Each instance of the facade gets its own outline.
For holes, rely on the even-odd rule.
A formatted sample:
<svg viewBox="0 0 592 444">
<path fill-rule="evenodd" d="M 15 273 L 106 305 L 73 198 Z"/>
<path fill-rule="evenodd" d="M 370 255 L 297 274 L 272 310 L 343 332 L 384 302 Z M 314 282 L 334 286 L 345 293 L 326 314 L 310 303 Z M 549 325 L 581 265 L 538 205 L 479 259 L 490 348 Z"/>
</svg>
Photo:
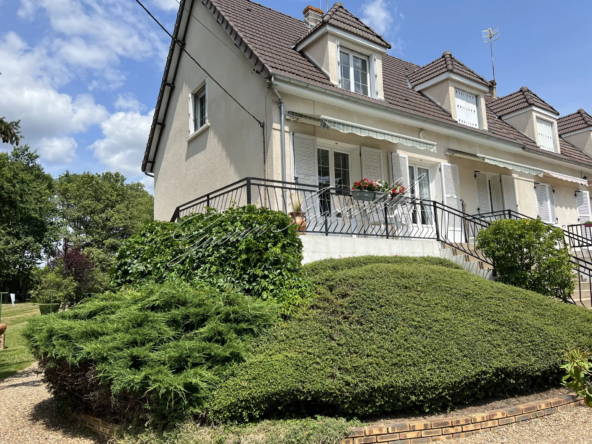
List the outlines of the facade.
<svg viewBox="0 0 592 444">
<path fill-rule="evenodd" d="M 412 197 L 435 201 L 469 214 L 481 214 L 508 209 L 564 227 L 592 220 L 588 178 L 592 178 L 592 117 L 582 110 L 561 118 L 555 109 L 527 87 L 501 98 L 496 96 L 496 85 L 474 72 L 448 52 L 423 67 L 388 55 L 389 43 L 336 2 L 327 13 L 309 6 L 299 20 L 246 0 L 181 0 L 181 5 L 142 169 L 155 178 L 155 218 L 170 221 L 178 206 L 246 177 L 297 183 L 301 186 L 327 186 L 347 193 L 355 181 L 365 178 L 403 183 Z"/>
</svg>

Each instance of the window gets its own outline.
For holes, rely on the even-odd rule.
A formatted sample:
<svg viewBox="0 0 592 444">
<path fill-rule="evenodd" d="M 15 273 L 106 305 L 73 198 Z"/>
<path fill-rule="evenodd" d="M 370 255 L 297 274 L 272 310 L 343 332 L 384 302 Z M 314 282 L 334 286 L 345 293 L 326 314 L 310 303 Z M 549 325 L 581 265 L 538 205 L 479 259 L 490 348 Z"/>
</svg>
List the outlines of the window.
<svg viewBox="0 0 592 444">
<path fill-rule="evenodd" d="M 190 107 L 189 111 L 191 116 L 189 132 L 191 134 L 196 132 L 208 123 L 207 114 L 207 89 L 205 84 L 204 86 L 190 96 Z"/>
<path fill-rule="evenodd" d="M 553 123 L 537 118 L 537 126 L 539 142 L 539 145 L 542 149 L 550 151 L 555 152 L 554 134 L 553 127 Z"/>
<path fill-rule="evenodd" d="M 342 152 L 319 148 L 317 152 L 318 183 L 321 189 L 324 188 L 335 187 L 335 194 L 348 194 L 351 186 L 350 179 L 350 167 L 349 154 Z M 331 192 L 323 193 L 320 198 L 321 213 L 330 214 L 332 210 L 331 203 Z M 331 162 L 331 156 L 333 161 Z"/>
<path fill-rule="evenodd" d="M 550 185 L 537 183 L 535 185 L 535 191 L 537 202 L 538 215 L 544 223 L 556 224 L 557 222 L 553 190 Z"/>
<path fill-rule="evenodd" d="M 340 65 L 340 86 L 344 89 L 360 94 L 368 96 L 369 94 L 369 61 L 367 57 L 355 54 L 350 51 L 344 50 L 340 50 L 340 55 L 339 59 Z"/>
<path fill-rule="evenodd" d="M 455 88 L 455 97 L 457 121 L 461 124 L 476 128 L 479 128 L 479 120 L 477 108 L 477 96 Z"/>
</svg>

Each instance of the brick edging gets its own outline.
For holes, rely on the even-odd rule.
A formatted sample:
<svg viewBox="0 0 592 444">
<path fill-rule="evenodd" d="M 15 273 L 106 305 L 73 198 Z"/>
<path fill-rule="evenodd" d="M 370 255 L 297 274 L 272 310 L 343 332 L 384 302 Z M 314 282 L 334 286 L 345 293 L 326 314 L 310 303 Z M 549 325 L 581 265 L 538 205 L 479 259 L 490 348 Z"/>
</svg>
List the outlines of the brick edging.
<svg viewBox="0 0 592 444">
<path fill-rule="evenodd" d="M 84 426 L 99 435 L 99 437 L 107 441 L 112 438 L 114 438 L 117 430 L 117 426 L 89 415 L 83 414 L 73 413 L 69 413 L 70 418 L 78 422 L 79 424 Z"/>
<path fill-rule="evenodd" d="M 366 444 L 373 443 L 396 444 L 420 444 L 446 440 L 454 438 L 466 437 L 513 423 L 519 422 L 573 409 L 577 405 L 585 405 L 584 400 L 577 400 L 575 395 L 566 395 L 559 398 L 553 398 L 537 403 L 528 403 L 504 409 L 458 417 L 436 419 L 432 421 L 418 421 L 394 423 L 380 426 L 354 428 L 348 438 L 342 441 L 342 444 Z"/>
</svg>

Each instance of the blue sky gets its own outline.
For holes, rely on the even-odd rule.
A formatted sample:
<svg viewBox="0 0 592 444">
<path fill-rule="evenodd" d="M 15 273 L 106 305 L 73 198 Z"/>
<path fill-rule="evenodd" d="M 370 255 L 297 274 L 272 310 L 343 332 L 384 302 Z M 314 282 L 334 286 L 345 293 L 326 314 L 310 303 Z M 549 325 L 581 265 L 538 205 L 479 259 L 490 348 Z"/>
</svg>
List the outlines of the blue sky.
<svg viewBox="0 0 592 444">
<path fill-rule="evenodd" d="M 141 181 L 151 190 L 153 181 L 141 173 L 140 166 L 169 44 L 167 37 L 132 0 L 0 0 L 0 116 L 13 120 L 20 119 L 26 143 L 37 149 L 46 170 L 56 176 L 67 170 L 78 172 L 120 171 L 131 180 Z M 344 1 L 344 6 L 367 22 L 393 44 L 390 54 L 421 65 L 428 63 L 447 50 L 460 60 L 488 79 L 492 79 L 489 47 L 482 42 L 481 30 L 499 25 L 502 37 L 494 44 L 498 94 L 505 95 L 526 85 L 564 115 L 583 108 L 592 113 L 592 42 L 588 34 L 592 3 L 588 1 L 454 1 L 416 0 L 394 1 L 381 0 Z M 176 0 L 144 0 L 146 4 L 171 32 L 178 7 Z M 296 1 L 262 0 L 262 4 L 299 18 L 307 4 L 325 8 L 326 1 Z"/>
</svg>

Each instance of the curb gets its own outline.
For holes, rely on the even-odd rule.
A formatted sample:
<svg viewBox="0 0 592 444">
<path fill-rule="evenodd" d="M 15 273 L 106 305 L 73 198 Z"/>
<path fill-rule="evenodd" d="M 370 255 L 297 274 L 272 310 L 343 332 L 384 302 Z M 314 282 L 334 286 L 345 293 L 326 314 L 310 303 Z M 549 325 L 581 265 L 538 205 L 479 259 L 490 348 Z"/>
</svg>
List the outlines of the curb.
<svg viewBox="0 0 592 444">
<path fill-rule="evenodd" d="M 381 426 L 354 428 L 350 435 L 340 444 L 368 444 L 373 443 L 396 444 L 420 444 L 441 441 L 449 439 L 467 437 L 510 424 L 571 410 L 577 405 L 585 405 L 584 400 L 577 400 L 577 395 L 566 395 L 559 398 L 554 398 L 536 403 L 530 403 L 493 411 L 457 417 L 437 419 L 432 421 L 420 421 L 393 423 Z"/>
</svg>

